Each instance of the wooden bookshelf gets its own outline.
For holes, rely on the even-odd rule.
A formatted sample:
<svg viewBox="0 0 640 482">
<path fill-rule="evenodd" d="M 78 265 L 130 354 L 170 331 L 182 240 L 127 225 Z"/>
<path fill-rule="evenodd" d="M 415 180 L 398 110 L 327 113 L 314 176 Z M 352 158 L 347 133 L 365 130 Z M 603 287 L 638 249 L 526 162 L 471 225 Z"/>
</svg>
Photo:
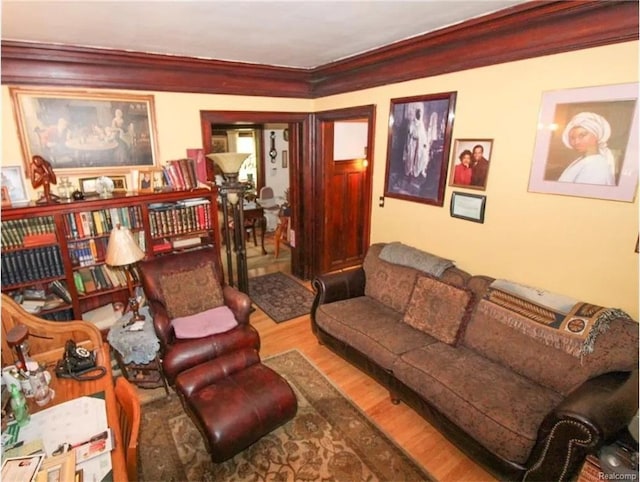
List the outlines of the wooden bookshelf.
<svg viewBox="0 0 640 482">
<path fill-rule="evenodd" d="M 43 318 L 56 320 L 81 319 L 83 313 L 108 303 L 128 301 L 128 292 L 123 274 L 120 269 L 108 267 L 104 262 L 109 235 L 115 225 L 120 224 L 130 229 L 148 259 L 183 249 L 195 249 L 206 246 L 221 246 L 217 212 L 217 188 L 201 189 L 144 194 L 132 193 L 47 205 L 32 205 L 20 207 L 4 207 L 1 212 L 2 230 L 2 292 L 18 296 L 35 292 L 52 293 L 52 284 L 63 285 L 68 291 L 70 301 L 37 313 Z M 181 247 L 184 239 L 191 240 L 186 247 Z"/>
</svg>

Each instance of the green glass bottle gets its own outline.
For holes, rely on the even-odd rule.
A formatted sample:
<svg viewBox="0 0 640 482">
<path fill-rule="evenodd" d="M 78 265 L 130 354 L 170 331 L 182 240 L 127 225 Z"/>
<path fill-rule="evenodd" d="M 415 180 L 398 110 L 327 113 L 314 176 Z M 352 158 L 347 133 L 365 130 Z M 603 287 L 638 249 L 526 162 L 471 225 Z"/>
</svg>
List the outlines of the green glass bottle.
<svg viewBox="0 0 640 482">
<path fill-rule="evenodd" d="M 16 423 L 21 427 L 25 426 L 30 420 L 30 416 L 27 405 L 26 399 L 23 394 L 16 385 L 11 385 L 11 404 L 12 412 L 14 416 Z"/>
</svg>

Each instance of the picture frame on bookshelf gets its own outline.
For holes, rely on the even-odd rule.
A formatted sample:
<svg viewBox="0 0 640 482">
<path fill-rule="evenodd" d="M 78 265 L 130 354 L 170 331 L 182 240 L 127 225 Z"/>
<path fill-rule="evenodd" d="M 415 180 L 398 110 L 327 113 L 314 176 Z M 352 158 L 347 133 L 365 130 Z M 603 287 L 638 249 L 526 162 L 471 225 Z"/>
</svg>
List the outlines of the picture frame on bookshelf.
<svg viewBox="0 0 640 482">
<path fill-rule="evenodd" d="M 2 166 L 1 171 L 1 180 L 0 185 L 3 191 L 2 198 L 2 205 L 5 206 L 5 196 L 4 192 L 6 188 L 8 198 L 10 202 L 9 204 L 15 206 L 23 205 L 29 202 L 24 178 L 22 172 L 22 168 L 19 166 Z"/>
<path fill-rule="evenodd" d="M 166 185 L 163 169 L 154 169 L 151 171 L 152 175 L 152 190 L 156 192 L 163 191 Z"/>
<path fill-rule="evenodd" d="M 97 177 L 88 177 L 84 178 L 78 178 L 80 189 L 85 196 L 89 196 L 98 195 L 97 190 L 96 183 Z"/>
<path fill-rule="evenodd" d="M 135 95 L 107 92 L 98 92 L 18 87 L 11 87 L 10 92 L 16 117 L 26 176 L 30 178 L 30 161 L 35 154 L 43 156 L 58 174 L 89 173 L 110 169 L 118 173 L 128 172 L 133 167 L 156 166 L 158 155 L 154 100 L 153 95 Z"/>
<path fill-rule="evenodd" d="M 138 192 L 146 193 L 153 192 L 154 169 L 149 169 L 147 170 L 140 170 L 139 175 Z"/>
<path fill-rule="evenodd" d="M 127 183 L 126 176 L 122 175 L 117 175 L 115 176 L 109 176 L 112 180 L 114 184 L 114 192 L 117 193 L 126 193 L 127 191 Z"/>
</svg>

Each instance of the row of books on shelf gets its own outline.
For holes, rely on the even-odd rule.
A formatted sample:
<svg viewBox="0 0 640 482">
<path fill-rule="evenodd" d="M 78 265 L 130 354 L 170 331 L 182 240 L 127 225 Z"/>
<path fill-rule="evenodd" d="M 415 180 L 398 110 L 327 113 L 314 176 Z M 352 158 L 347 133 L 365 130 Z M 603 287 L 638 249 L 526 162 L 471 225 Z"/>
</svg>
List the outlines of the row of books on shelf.
<svg viewBox="0 0 640 482">
<path fill-rule="evenodd" d="M 64 276 L 64 267 L 59 246 L 57 245 L 50 245 L 41 247 L 15 251 L 3 252 L 1 258 L 1 267 L 2 271 L 1 282 L 2 287 L 33 281 L 45 278 Z"/>
<path fill-rule="evenodd" d="M 2 248 L 16 248 L 38 244 L 50 243 L 54 243 L 56 239 L 55 230 L 55 224 L 52 216 L 41 216 L 43 217 L 15 219 L 2 222 L 1 237 L 1 244 Z"/>
<path fill-rule="evenodd" d="M 157 237 L 182 234 L 197 230 L 207 230 L 211 228 L 210 201 L 204 198 L 191 200 L 184 202 L 180 201 L 175 203 L 159 203 L 149 206 L 149 217 L 151 236 Z"/>
<path fill-rule="evenodd" d="M 97 236 L 109 234 L 114 227 L 119 224 L 130 229 L 139 229 L 143 228 L 142 216 L 141 211 L 139 206 L 131 206 L 127 207 L 121 207 L 79 212 L 69 212 L 64 215 L 65 221 L 65 234 L 68 239 L 78 239 L 93 236 Z"/>
<path fill-rule="evenodd" d="M 207 183 L 206 164 L 204 156 L 200 159 L 190 159 L 190 158 L 168 161 L 163 168 L 163 173 L 166 185 L 178 190 L 186 190 L 196 188 L 201 184 Z"/>
<path fill-rule="evenodd" d="M 92 238 L 80 241 L 69 242 L 68 248 L 69 256 L 71 260 L 72 266 L 86 266 L 93 265 L 105 259 L 109 238 L 103 237 L 101 238 Z M 135 241 L 136 240 L 142 251 L 145 251 L 146 243 L 144 231 L 135 231 L 131 233 Z"/>
<path fill-rule="evenodd" d="M 80 295 L 90 294 L 97 291 L 127 287 L 127 281 L 124 269 L 120 268 L 114 268 L 104 264 L 88 267 L 83 267 L 74 271 L 74 281 L 76 289 Z M 138 282 L 139 276 L 134 267 L 133 272 L 133 278 L 134 282 Z"/>
</svg>

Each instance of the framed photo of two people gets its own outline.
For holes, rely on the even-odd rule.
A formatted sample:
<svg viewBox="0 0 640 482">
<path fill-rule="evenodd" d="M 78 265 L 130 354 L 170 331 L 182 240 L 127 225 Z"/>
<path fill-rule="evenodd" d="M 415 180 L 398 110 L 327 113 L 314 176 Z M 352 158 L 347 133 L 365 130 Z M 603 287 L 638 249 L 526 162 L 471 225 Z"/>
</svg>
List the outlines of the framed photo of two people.
<svg viewBox="0 0 640 482">
<path fill-rule="evenodd" d="M 638 83 L 630 83 L 543 92 L 528 191 L 622 201 L 633 202 L 638 180 L 639 127 L 638 122 Z"/>
<path fill-rule="evenodd" d="M 453 147 L 451 158 L 451 165 L 449 177 L 449 186 L 482 190 L 486 190 L 487 181 L 491 156 L 493 148 L 493 139 L 456 139 Z"/>
<path fill-rule="evenodd" d="M 450 149 L 456 96 L 456 91 L 436 94 L 396 99 L 392 99 L 390 109 L 388 149 L 384 196 L 439 206 L 443 206 L 448 159 Z"/>
</svg>

